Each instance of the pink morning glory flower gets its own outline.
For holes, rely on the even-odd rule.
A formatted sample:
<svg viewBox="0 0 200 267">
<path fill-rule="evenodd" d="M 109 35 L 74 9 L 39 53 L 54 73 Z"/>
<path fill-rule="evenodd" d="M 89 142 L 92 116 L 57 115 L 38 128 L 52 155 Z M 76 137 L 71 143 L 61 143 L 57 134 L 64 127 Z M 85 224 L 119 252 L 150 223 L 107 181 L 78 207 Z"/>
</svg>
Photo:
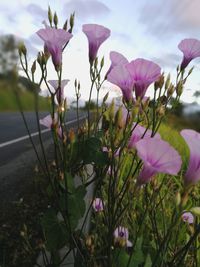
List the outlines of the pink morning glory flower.
<svg viewBox="0 0 200 267">
<path fill-rule="evenodd" d="M 132 61 L 126 65 L 126 67 L 129 72 L 134 83 L 136 98 L 141 97 L 139 98 L 143 98 L 146 92 L 146 91 L 150 84 L 158 80 L 161 75 L 161 68 L 155 63 L 151 61 L 140 58 L 137 59 Z"/>
<path fill-rule="evenodd" d="M 175 175 L 179 172 L 182 163 L 181 158 L 177 151 L 171 146 L 166 142 L 160 139 L 160 140 L 156 138 L 147 138 L 139 141 L 135 144 L 136 150 L 137 148 L 138 155 L 142 160 L 144 164 L 142 169 L 137 179 L 137 184 L 140 185 L 145 184 L 151 180 L 151 177 L 157 173 L 164 173 L 168 174 Z"/>
<path fill-rule="evenodd" d="M 63 101 L 65 97 L 64 96 L 64 88 L 67 84 L 69 81 L 67 78 L 66 80 L 62 80 L 61 82 L 61 86 L 62 87 L 58 88 L 58 80 L 50 80 L 48 81 L 51 86 L 53 87 L 56 92 L 56 97 L 59 104 Z"/>
<path fill-rule="evenodd" d="M 128 102 L 133 98 L 132 94 L 133 88 L 133 82 L 131 77 L 125 66 L 126 65 L 118 65 L 113 68 L 108 75 L 107 78 L 108 81 L 118 86 L 121 90 L 125 101 Z"/>
<path fill-rule="evenodd" d="M 55 120 L 55 122 L 53 122 L 52 117 L 51 115 L 48 115 L 42 119 L 39 120 L 40 124 L 48 128 L 48 129 L 52 129 L 52 126 L 53 128 L 55 124 L 58 123 L 58 117 L 57 113 L 54 114 Z M 59 131 L 57 131 L 60 138 L 62 137 L 62 130 L 60 126 L 58 130 Z"/>
<path fill-rule="evenodd" d="M 84 24 L 82 27 L 82 31 L 84 32 L 88 39 L 89 45 L 89 60 L 91 64 L 95 59 L 97 55 L 98 50 L 100 46 L 110 35 L 110 31 L 109 29 L 97 24 Z"/>
<path fill-rule="evenodd" d="M 117 243 L 121 241 L 122 241 L 122 243 L 124 242 L 127 247 L 132 247 L 132 242 L 131 242 L 128 240 L 129 236 L 129 234 L 128 229 L 122 226 L 119 226 L 115 229 L 114 234 L 115 242 Z"/>
<path fill-rule="evenodd" d="M 49 53 L 51 54 L 53 63 L 55 67 L 55 68 L 59 67 L 62 62 L 62 49 L 65 44 L 71 39 L 73 35 L 71 33 L 64 31 L 66 30 L 61 29 L 49 28 L 49 27 L 44 29 L 40 29 L 37 33 L 40 38 L 45 42 L 45 46 L 46 46 Z"/>
<path fill-rule="evenodd" d="M 193 130 L 187 129 L 185 129 L 181 131 L 181 132 L 182 137 L 184 138 L 190 150 L 190 157 L 189 164 L 188 168 L 184 177 L 184 182 L 186 186 L 188 186 L 196 184 L 200 179 L 200 133 L 197 132 Z"/>
<path fill-rule="evenodd" d="M 190 212 L 184 212 L 181 217 L 183 221 L 188 223 L 189 224 L 193 224 L 194 222 L 194 217 L 192 213 Z"/>
<path fill-rule="evenodd" d="M 104 207 L 103 202 L 101 198 L 95 198 L 92 205 L 94 210 L 94 211 L 98 212 L 103 211 Z"/>
<path fill-rule="evenodd" d="M 182 40 L 179 44 L 178 47 L 183 53 L 183 59 L 181 65 L 181 70 L 185 69 L 190 62 L 192 60 L 198 57 L 200 57 L 200 40 L 190 38 Z"/>
<path fill-rule="evenodd" d="M 130 139 L 129 138 L 128 148 L 134 148 L 136 143 L 142 139 L 143 137 L 143 139 L 147 138 L 151 138 L 152 132 L 152 131 L 148 129 L 148 130 L 144 127 L 138 124 L 135 127 L 135 122 L 133 126 L 134 130 L 132 132 Z M 160 134 L 158 133 L 156 133 L 153 138 L 160 139 L 161 139 Z"/>
<path fill-rule="evenodd" d="M 108 75 L 114 67 L 120 65 L 124 65 L 128 63 L 128 60 L 121 54 L 117 52 L 113 51 L 110 52 L 110 57 L 111 63 L 110 67 L 106 74 L 106 78 Z"/>
</svg>

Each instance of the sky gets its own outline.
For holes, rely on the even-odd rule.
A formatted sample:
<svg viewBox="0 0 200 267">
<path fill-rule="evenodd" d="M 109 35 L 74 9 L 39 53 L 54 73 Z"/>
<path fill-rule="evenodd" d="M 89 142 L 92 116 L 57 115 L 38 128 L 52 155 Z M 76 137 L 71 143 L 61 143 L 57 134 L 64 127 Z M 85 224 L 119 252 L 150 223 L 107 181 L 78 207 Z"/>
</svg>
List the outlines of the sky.
<svg viewBox="0 0 200 267">
<path fill-rule="evenodd" d="M 111 36 L 100 48 L 99 53 L 99 57 L 105 56 L 105 73 L 110 64 L 109 57 L 110 51 L 116 51 L 122 53 L 130 61 L 137 58 L 143 58 L 152 60 L 160 66 L 165 73 L 172 72 L 172 78 L 175 73 L 176 67 L 182 61 L 182 53 L 177 47 L 180 41 L 185 38 L 195 38 L 200 39 L 200 15 L 199 17 L 200 4 L 200 0 L 109 0 L 22 0 L 12 0 L 10 1 L 0 0 L 0 8 L 1 12 L 0 21 L 0 34 L 13 34 L 18 38 L 23 40 L 27 46 L 28 50 L 28 56 L 30 63 L 40 50 L 42 50 L 43 43 L 35 33 L 45 26 L 41 23 L 47 19 L 47 13 L 48 5 L 50 5 L 53 11 L 57 12 L 61 28 L 71 12 L 76 12 L 75 25 L 73 36 L 63 56 L 63 78 L 71 80 L 65 90 L 65 94 L 70 98 L 75 95 L 74 88 L 74 81 L 76 77 L 80 81 L 82 98 L 87 99 L 90 85 L 89 77 L 88 48 L 88 43 L 86 37 L 82 31 L 82 25 L 86 23 L 95 23 L 103 25 L 111 30 Z M 195 69 L 185 87 L 182 99 L 185 102 L 192 102 L 198 100 L 191 96 L 196 90 L 200 90 L 200 59 L 196 59 L 190 63 L 191 68 L 195 64 Z M 110 96 L 119 95 L 121 94 L 119 89 L 107 82 L 103 86 L 101 94 L 103 96 L 108 91 L 110 91 Z M 49 79 L 56 79 L 56 74 L 52 65 L 53 64 L 49 64 Z M 152 89 L 148 88 L 147 95 L 152 95 Z M 46 89 L 43 85 L 42 89 Z"/>
</svg>

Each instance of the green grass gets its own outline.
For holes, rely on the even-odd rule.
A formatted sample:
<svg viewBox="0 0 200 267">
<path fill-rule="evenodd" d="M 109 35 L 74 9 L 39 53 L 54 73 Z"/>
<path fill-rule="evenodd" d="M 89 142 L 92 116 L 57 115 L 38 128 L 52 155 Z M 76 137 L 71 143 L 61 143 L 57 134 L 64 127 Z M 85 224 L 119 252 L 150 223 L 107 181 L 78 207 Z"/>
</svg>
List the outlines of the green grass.
<svg viewBox="0 0 200 267">
<path fill-rule="evenodd" d="M 14 90 L 11 85 L 7 81 L 1 80 L 0 83 L 0 112 L 5 111 L 17 111 L 20 109 L 19 108 Z M 18 89 L 18 91 L 22 105 L 24 111 L 31 111 L 35 109 L 35 102 L 34 98 L 35 98 L 33 93 L 25 89 L 24 90 Z M 49 104 L 47 98 L 46 98 L 39 96 L 39 110 L 48 110 L 49 108 Z"/>
</svg>

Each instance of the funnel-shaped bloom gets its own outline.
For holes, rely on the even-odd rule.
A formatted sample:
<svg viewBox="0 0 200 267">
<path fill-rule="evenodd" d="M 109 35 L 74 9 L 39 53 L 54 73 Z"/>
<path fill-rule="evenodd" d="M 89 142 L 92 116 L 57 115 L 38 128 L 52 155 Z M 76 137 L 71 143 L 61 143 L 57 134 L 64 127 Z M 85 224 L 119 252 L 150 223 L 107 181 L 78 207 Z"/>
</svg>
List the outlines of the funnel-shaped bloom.
<svg viewBox="0 0 200 267">
<path fill-rule="evenodd" d="M 65 97 L 64 96 L 64 88 L 67 84 L 69 81 L 67 78 L 66 80 L 62 80 L 61 82 L 61 86 L 59 89 L 59 85 L 58 80 L 50 80 L 48 81 L 51 86 L 53 87 L 56 92 L 56 97 L 59 104 L 63 101 Z"/>
<path fill-rule="evenodd" d="M 39 120 L 40 124 L 50 129 L 54 128 L 53 127 L 57 125 L 56 130 L 57 128 L 57 132 L 60 138 L 61 136 L 62 138 L 62 130 L 60 126 L 58 129 L 58 116 L 56 112 L 54 115 L 54 121 L 52 120 L 52 116 L 50 115 L 48 115 L 42 119 Z"/>
<path fill-rule="evenodd" d="M 135 127 L 135 122 L 133 126 L 134 130 L 133 129 L 132 134 L 129 140 L 128 147 L 129 148 L 134 148 L 136 143 L 142 139 L 151 138 L 152 132 L 152 131 L 148 129 L 148 130 L 144 127 L 138 124 Z M 156 133 L 153 138 L 160 139 L 161 139 L 160 134 L 158 133 Z"/>
<path fill-rule="evenodd" d="M 121 89 L 123 96 L 124 100 L 128 102 L 133 98 L 132 94 L 133 88 L 133 82 L 130 75 L 125 66 L 126 65 L 118 65 L 113 68 L 108 75 L 107 78 L 108 81 L 116 85 Z"/>
<path fill-rule="evenodd" d="M 92 65 L 92 61 L 93 62 L 97 55 L 98 50 L 100 46 L 110 35 L 110 30 L 107 28 L 106 28 L 103 26 L 95 24 L 85 24 L 82 26 L 82 30 L 86 35 L 88 39 L 89 45 L 89 60 Z"/>
<path fill-rule="evenodd" d="M 132 243 L 128 240 L 129 236 L 129 234 L 128 229 L 122 226 L 119 226 L 115 229 L 114 233 L 115 243 L 119 244 L 123 246 L 132 247 Z"/>
<path fill-rule="evenodd" d="M 93 202 L 93 206 L 92 204 L 94 211 L 98 212 L 103 211 L 104 207 L 103 202 L 101 198 L 95 198 Z"/>
<path fill-rule="evenodd" d="M 136 98 L 141 97 L 139 98 L 143 98 L 149 85 L 154 82 L 158 80 L 161 74 L 161 69 L 158 65 L 151 61 L 139 58 L 137 59 L 132 61 L 126 65 L 126 67 L 130 74 L 132 79 L 134 82 L 134 86 L 135 90 Z"/>
<path fill-rule="evenodd" d="M 194 217 L 192 213 L 190 212 L 184 212 L 181 217 L 183 221 L 188 223 L 189 224 L 193 224 L 194 222 Z"/>
<path fill-rule="evenodd" d="M 181 158 L 177 151 L 166 142 L 162 140 L 160 140 L 156 138 L 146 138 L 148 139 L 143 139 L 139 141 L 135 144 L 138 154 L 139 157 L 143 160 L 144 164 L 142 169 L 137 179 L 137 183 L 140 185 L 144 184 L 150 181 L 151 178 L 154 174 L 159 173 L 165 173 L 173 175 L 176 175 L 179 171 L 181 167 L 181 162 L 182 164 Z"/>
<path fill-rule="evenodd" d="M 62 29 L 48 28 L 50 27 L 44 29 L 40 29 L 37 33 L 40 38 L 45 42 L 45 46 L 46 46 L 49 53 L 51 54 L 53 63 L 56 69 L 61 64 L 62 60 L 62 49 L 65 44 L 72 38 L 72 34 Z"/>
<path fill-rule="evenodd" d="M 185 69 L 190 62 L 192 60 L 198 57 L 200 57 L 200 40 L 194 39 L 190 38 L 192 39 L 185 39 L 180 42 L 178 46 L 178 47 L 183 53 L 183 59 L 181 65 L 181 70 Z"/>
<path fill-rule="evenodd" d="M 190 150 L 190 156 L 189 165 L 186 173 L 184 178 L 184 182 L 186 186 L 189 186 L 197 183 L 200 179 L 200 133 L 197 132 L 193 130 L 187 129 L 183 130 L 182 129 L 181 134 L 182 136 L 185 140 Z"/>
<path fill-rule="evenodd" d="M 106 78 L 108 75 L 114 67 L 120 65 L 124 65 L 128 63 L 128 60 L 121 54 L 117 52 L 113 51 L 110 52 L 110 56 L 111 64 L 109 70 L 107 71 Z"/>
</svg>

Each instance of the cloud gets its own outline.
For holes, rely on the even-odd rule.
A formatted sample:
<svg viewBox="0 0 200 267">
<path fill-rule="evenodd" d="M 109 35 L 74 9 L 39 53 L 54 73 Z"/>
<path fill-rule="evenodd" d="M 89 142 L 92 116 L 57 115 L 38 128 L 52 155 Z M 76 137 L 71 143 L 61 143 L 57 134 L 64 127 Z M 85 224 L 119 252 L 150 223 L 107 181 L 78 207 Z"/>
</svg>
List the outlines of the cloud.
<svg viewBox="0 0 200 267">
<path fill-rule="evenodd" d="M 153 57 L 152 60 L 158 64 L 159 64 L 161 68 L 165 69 L 166 68 L 176 68 L 178 64 L 180 64 L 182 58 L 176 54 L 170 53 L 165 53 L 167 54 L 162 54 L 162 56 L 160 57 Z"/>
<path fill-rule="evenodd" d="M 112 37 L 113 39 L 117 39 L 124 42 L 130 43 L 132 40 L 131 36 L 123 32 L 124 33 L 120 32 L 113 32 L 112 30 Z"/>
<path fill-rule="evenodd" d="M 97 0 L 71 0 L 65 4 L 64 8 L 64 12 L 70 13 L 75 12 L 78 19 L 84 20 L 88 18 L 95 18 L 107 15 L 110 13 L 110 9 L 103 3 Z"/>
<path fill-rule="evenodd" d="M 159 38 L 169 38 L 172 34 L 174 37 L 177 33 L 182 34 L 190 36 L 199 36 L 200 20 L 199 12 L 200 8 L 200 1 L 198 0 L 167 0 L 160 0 L 159 3 L 155 0 L 145 4 L 141 9 L 139 14 L 140 14 L 138 18 L 139 22 L 143 23 L 146 28 L 147 32 L 148 32 Z"/>
<path fill-rule="evenodd" d="M 39 5 L 35 4 L 29 4 L 26 8 L 27 12 L 31 14 L 31 15 L 35 17 L 35 16 L 40 18 L 45 19 L 47 16 L 47 11 L 40 7 Z"/>
</svg>

